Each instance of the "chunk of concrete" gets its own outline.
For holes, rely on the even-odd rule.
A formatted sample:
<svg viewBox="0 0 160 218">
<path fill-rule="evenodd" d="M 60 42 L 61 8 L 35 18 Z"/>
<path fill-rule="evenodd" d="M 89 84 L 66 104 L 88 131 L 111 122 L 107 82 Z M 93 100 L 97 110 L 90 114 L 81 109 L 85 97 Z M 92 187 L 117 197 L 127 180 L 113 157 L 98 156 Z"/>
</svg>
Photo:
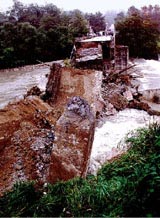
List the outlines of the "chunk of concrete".
<svg viewBox="0 0 160 218">
<path fill-rule="evenodd" d="M 67 107 L 62 115 L 58 121 L 57 121 L 55 134 L 56 136 L 56 140 L 52 152 L 50 165 L 49 172 L 49 177 L 48 181 L 52 183 L 61 180 L 67 180 L 77 176 L 85 177 L 86 176 L 92 145 L 94 135 L 95 121 L 94 117 L 90 109 L 90 107 L 86 101 L 80 97 L 76 96 L 77 97 L 72 97 L 68 103 Z"/>
</svg>

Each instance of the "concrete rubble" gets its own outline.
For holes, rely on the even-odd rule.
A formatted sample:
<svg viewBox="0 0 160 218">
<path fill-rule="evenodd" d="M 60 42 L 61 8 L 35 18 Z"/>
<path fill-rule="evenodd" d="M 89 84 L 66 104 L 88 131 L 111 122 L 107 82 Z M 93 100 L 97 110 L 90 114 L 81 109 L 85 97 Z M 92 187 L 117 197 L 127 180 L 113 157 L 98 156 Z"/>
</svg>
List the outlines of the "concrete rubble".
<svg viewBox="0 0 160 218">
<path fill-rule="evenodd" d="M 67 105 L 67 107 L 62 115 L 58 120 L 56 126 L 56 139 L 54 145 L 54 150 L 53 148 L 49 172 L 49 182 L 53 183 L 59 180 L 67 180 L 76 176 L 85 177 L 87 173 L 88 164 L 89 162 L 93 139 L 94 135 L 94 131 L 95 121 L 94 117 L 87 102 L 80 97 L 72 97 Z"/>
<path fill-rule="evenodd" d="M 134 69 L 134 64 L 132 69 L 132 66 L 128 67 L 128 69 L 122 71 L 122 73 L 118 71 L 112 71 L 109 73 L 103 72 L 102 87 L 101 92 L 105 103 L 104 114 L 109 115 L 115 114 L 117 110 L 118 111 L 122 110 L 126 108 L 133 108 L 146 111 L 151 115 L 160 115 L 160 111 L 154 110 L 154 108 L 150 106 L 157 101 L 156 103 L 158 104 L 158 98 L 156 98 L 156 90 L 150 92 L 153 93 L 147 96 L 148 102 L 145 97 L 145 92 L 143 92 L 143 97 L 140 91 L 138 89 L 139 85 L 135 82 L 136 78 L 135 76 L 135 72 L 134 70 L 134 75 L 132 71 Z"/>
</svg>

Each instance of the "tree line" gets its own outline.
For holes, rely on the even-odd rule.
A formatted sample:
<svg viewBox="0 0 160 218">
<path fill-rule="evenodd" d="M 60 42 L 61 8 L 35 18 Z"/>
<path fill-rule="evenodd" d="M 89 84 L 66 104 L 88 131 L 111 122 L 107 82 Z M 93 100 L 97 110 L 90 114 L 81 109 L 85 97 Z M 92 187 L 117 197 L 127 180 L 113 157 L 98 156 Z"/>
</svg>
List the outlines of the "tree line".
<svg viewBox="0 0 160 218">
<path fill-rule="evenodd" d="M 95 32 L 105 28 L 105 19 L 103 15 L 99 12 L 95 14 L 85 14 L 78 10 L 68 11 L 63 11 L 58 8 L 52 4 L 46 4 L 45 6 L 41 6 L 33 4 L 27 6 L 16 0 L 15 0 L 12 8 L 4 13 L 0 13 L 0 68 L 7 68 L 20 66 L 28 64 L 32 64 L 37 63 L 37 60 L 42 61 L 42 62 L 55 60 L 64 58 L 69 57 L 72 49 L 75 37 L 79 37 L 83 36 L 87 34 L 89 30 L 89 21 L 93 27 Z"/>
<path fill-rule="evenodd" d="M 116 15 L 110 11 L 104 15 L 100 12 L 94 13 L 84 13 L 79 10 L 68 11 L 64 11 L 52 4 L 47 4 L 43 6 L 40 6 L 36 4 L 25 5 L 17 0 L 13 0 L 14 4 L 9 10 L 4 13 L 0 12 L 0 68 L 8 68 L 21 66 L 29 64 L 34 64 L 38 61 L 45 62 L 60 59 L 69 58 L 71 53 L 75 38 L 76 37 L 86 36 L 89 31 L 89 24 L 95 33 L 105 29 L 107 21 L 108 23 L 115 18 L 116 33 L 116 43 L 119 44 L 128 45 L 129 47 L 131 57 L 135 57 L 152 58 L 157 59 L 157 55 L 159 51 L 160 43 L 159 32 L 160 34 L 160 7 L 157 5 L 153 6 L 143 7 L 139 10 L 134 7 L 130 7 L 127 13 L 122 12 Z"/>
</svg>

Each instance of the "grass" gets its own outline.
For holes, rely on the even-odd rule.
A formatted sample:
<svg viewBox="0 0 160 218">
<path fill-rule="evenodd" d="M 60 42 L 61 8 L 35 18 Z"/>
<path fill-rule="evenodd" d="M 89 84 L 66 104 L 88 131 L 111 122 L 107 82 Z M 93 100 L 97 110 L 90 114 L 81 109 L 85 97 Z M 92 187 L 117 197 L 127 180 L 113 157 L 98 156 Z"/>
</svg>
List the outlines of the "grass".
<svg viewBox="0 0 160 218">
<path fill-rule="evenodd" d="M 156 217 L 160 216 L 160 133 L 160 126 L 155 123 L 146 128 L 137 130 L 137 133 L 131 134 L 127 141 L 130 148 L 127 153 L 123 155 L 118 159 L 111 162 L 106 165 L 99 171 L 97 176 L 89 176 L 85 179 L 80 178 L 76 178 L 66 182 L 59 182 L 54 185 L 49 184 L 42 190 L 35 189 L 34 182 L 16 184 L 11 192 L 7 192 L 4 196 L 0 198 L 0 216 L 5 217 L 28 217 L 26 216 L 35 217 L 104 217 Z"/>
</svg>

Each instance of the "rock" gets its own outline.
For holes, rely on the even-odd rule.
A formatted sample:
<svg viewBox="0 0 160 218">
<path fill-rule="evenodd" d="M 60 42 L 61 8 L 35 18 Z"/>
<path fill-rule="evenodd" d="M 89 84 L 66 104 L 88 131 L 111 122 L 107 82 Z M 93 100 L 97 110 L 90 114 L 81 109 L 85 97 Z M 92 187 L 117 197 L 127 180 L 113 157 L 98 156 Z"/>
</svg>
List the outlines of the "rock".
<svg viewBox="0 0 160 218">
<path fill-rule="evenodd" d="M 117 85 L 113 83 L 109 83 L 111 84 L 107 84 L 104 88 L 103 86 L 103 97 L 106 102 L 107 102 L 106 105 L 107 107 L 107 103 L 108 103 L 112 104 L 109 106 L 113 105 L 115 109 L 120 110 L 124 109 L 126 108 L 128 104 L 128 100 L 123 95 L 124 91 L 126 90 L 124 86 Z"/>
<path fill-rule="evenodd" d="M 156 110 L 149 109 L 148 111 L 149 115 L 153 115 L 160 116 L 160 111 L 156 111 Z"/>
<path fill-rule="evenodd" d="M 108 99 L 108 100 L 117 110 L 121 110 L 126 108 L 128 106 L 128 102 L 126 98 L 120 94 L 115 92 L 113 92 Z"/>
<path fill-rule="evenodd" d="M 67 106 L 68 111 L 70 111 L 78 115 L 83 118 L 86 118 L 84 117 L 90 116 L 90 108 L 87 102 L 83 99 L 82 98 L 77 96 L 78 97 L 73 97 L 69 102 Z"/>
<path fill-rule="evenodd" d="M 126 85 L 129 86 L 131 85 L 131 80 L 130 75 L 120 75 L 119 78 L 119 84 L 121 81 L 121 83 Z"/>
<path fill-rule="evenodd" d="M 111 103 L 107 102 L 106 103 L 105 109 L 104 112 L 106 116 L 107 114 L 107 116 L 116 114 L 117 112 L 113 105 Z"/>
<path fill-rule="evenodd" d="M 156 94 L 154 94 L 152 100 L 154 103 L 159 104 L 160 102 L 160 97 Z"/>
<path fill-rule="evenodd" d="M 140 102 L 136 100 L 134 100 L 130 102 L 128 106 L 129 108 L 133 108 L 147 111 L 148 112 L 149 112 L 151 108 L 150 107 L 147 103 L 143 102 Z"/>
<path fill-rule="evenodd" d="M 60 180 L 65 180 L 70 179 L 77 176 L 85 177 L 87 171 L 92 145 L 94 133 L 95 120 L 93 115 L 88 104 L 85 100 L 80 97 L 72 97 L 69 101 L 68 105 L 64 112 L 60 118 L 57 122 L 56 127 L 56 136 L 57 140 L 55 141 L 53 151 L 52 149 L 51 161 L 49 171 L 49 182 L 54 182 Z"/>
<path fill-rule="evenodd" d="M 40 87 L 35 86 L 33 87 L 28 91 L 27 90 L 27 94 L 23 97 L 26 97 L 32 95 L 40 96 L 42 93 L 42 91 L 38 88 Z"/>
<path fill-rule="evenodd" d="M 16 164 L 15 167 L 16 170 L 20 170 L 24 167 L 22 165 L 18 164 Z"/>
<path fill-rule="evenodd" d="M 133 96 L 131 91 L 130 90 L 126 90 L 123 94 L 123 95 L 128 101 L 132 101 L 133 100 Z"/>
</svg>

